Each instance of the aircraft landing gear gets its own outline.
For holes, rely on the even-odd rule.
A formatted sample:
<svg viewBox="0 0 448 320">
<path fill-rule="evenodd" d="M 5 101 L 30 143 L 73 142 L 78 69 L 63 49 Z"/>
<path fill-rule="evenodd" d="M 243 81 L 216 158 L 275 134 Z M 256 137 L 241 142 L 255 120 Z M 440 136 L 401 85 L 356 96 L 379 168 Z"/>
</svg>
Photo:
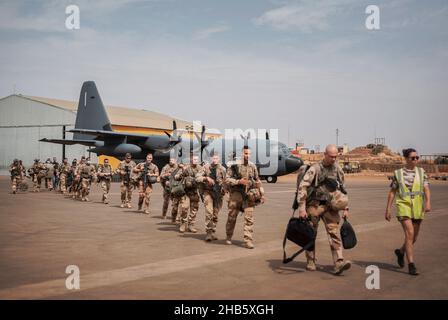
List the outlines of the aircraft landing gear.
<svg viewBox="0 0 448 320">
<path fill-rule="evenodd" d="M 275 176 L 266 176 L 266 179 L 267 183 L 276 183 L 277 181 L 277 177 Z"/>
</svg>

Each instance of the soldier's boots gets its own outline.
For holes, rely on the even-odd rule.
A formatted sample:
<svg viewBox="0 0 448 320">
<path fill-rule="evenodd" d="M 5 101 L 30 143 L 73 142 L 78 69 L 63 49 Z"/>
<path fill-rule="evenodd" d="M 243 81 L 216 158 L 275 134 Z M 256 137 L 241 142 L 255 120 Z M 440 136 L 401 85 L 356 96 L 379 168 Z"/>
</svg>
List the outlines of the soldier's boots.
<svg viewBox="0 0 448 320">
<path fill-rule="evenodd" d="M 335 275 L 339 275 L 343 273 L 343 271 L 350 269 L 351 265 L 351 262 L 347 260 L 339 259 L 335 264 L 334 273 Z"/>
<path fill-rule="evenodd" d="M 182 223 L 179 228 L 179 232 L 184 233 L 185 233 L 185 230 L 186 232 L 187 227 L 186 223 Z"/>
<path fill-rule="evenodd" d="M 130 203 L 127 203 L 127 208 L 131 209 L 132 207 Z"/>
<path fill-rule="evenodd" d="M 109 202 L 106 198 L 103 202 L 104 204 L 108 204 Z"/>
<path fill-rule="evenodd" d="M 145 214 L 149 215 L 150 213 L 149 209 L 147 207 L 144 211 Z"/>
<path fill-rule="evenodd" d="M 232 245 L 232 242 L 230 237 L 227 237 L 225 243 L 228 245 Z"/>
<path fill-rule="evenodd" d="M 317 268 L 316 267 L 315 260 L 313 259 L 307 259 L 307 261 L 306 270 L 311 271 L 316 271 Z"/>
<path fill-rule="evenodd" d="M 142 210 L 143 200 L 144 199 L 140 199 L 138 203 L 138 211 Z"/>
<path fill-rule="evenodd" d="M 124 203 L 123 202 L 120 206 L 120 208 L 125 208 L 126 204 Z"/>
<path fill-rule="evenodd" d="M 206 237 L 205 238 L 206 243 L 207 242 L 211 242 L 213 240 L 212 235 L 211 233 L 207 233 Z"/>
<path fill-rule="evenodd" d="M 245 242 L 245 247 L 249 249 L 254 249 L 254 245 L 252 241 L 249 240 Z"/>
<path fill-rule="evenodd" d="M 86 201 L 90 201 L 88 197 L 85 197 L 85 201 L 88 202 Z"/>
<path fill-rule="evenodd" d="M 198 231 L 193 225 L 189 225 L 187 230 L 192 233 L 197 233 Z"/>
<path fill-rule="evenodd" d="M 217 235 L 216 237 L 215 233 L 212 233 L 211 236 L 212 236 L 212 240 L 218 240 Z"/>
</svg>

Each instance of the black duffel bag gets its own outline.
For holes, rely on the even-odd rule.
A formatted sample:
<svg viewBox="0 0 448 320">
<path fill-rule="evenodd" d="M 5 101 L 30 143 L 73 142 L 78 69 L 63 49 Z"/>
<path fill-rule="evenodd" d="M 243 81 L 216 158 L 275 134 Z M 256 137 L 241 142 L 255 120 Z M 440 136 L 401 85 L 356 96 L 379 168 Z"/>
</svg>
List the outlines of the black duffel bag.
<svg viewBox="0 0 448 320">
<path fill-rule="evenodd" d="M 340 232 L 342 242 L 344 250 L 345 249 L 350 249 L 355 247 L 357 243 L 357 240 L 355 232 L 353 228 L 346 218 L 344 218 L 344 221 L 341 227 Z"/>
<path fill-rule="evenodd" d="M 307 220 L 302 218 L 299 218 L 292 216 L 289 221 L 286 230 L 283 242 L 283 263 L 285 264 L 290 262 L 301 253 L 306 250 L 314 250 L 315 241 L 316 235 L 313 228 Z M 286 249 L 285 251 L 286 244 L 286 240 L 289 240 L 295 243 L 302 248 L 290 257 L 288 259 L 286 256 Z"/>
</svg>

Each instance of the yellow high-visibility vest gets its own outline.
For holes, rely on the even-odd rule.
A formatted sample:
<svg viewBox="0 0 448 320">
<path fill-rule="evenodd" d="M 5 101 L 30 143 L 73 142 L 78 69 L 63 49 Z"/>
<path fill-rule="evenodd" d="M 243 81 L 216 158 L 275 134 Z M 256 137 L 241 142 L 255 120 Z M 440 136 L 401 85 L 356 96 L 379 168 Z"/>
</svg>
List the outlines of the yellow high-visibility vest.
<svg viewBox="0 0 448 320">
<path fill-rule="evenodd" d="M 399 169 L 394 172 L 395 177 L 398 184 L 399 188 L 396 199 L 397 217 L 408 217 L 412 219 L 423 219 L 424 217 L 423 198 L 424 200 L 424 172 L 422 168 L 416 167 L 415 172 L 415 176 L 412 188 L 412 191 L 409 190 L 404 181 L 404 169 Z"/>
</svg>

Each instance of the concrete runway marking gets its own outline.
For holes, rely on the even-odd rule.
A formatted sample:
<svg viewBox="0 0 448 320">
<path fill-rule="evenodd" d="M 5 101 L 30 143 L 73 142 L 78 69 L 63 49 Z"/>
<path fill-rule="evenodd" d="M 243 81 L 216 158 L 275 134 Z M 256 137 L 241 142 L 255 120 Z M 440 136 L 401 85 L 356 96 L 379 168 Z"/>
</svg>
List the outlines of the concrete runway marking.
<svg viewBox="0 0 448 320">
<path fill-rule="evenodd" d="M 65 286 L 65 278 L 37 283 L 24 285 L 13 288 L 4 289 L 0 290 L 0 299 L 41 299 L 79 292 L 79 291 L 114 285 L 183 271 L 196 268 L 227 262 L 232 260 L 266 254 L 268 252 L 277 251 L 280 258 L 282 238 L 277 240 L 262 243 L 257 246 L 255 250 L 249 250 L 232 246 L 227 247 L 221 251 L 166 260 L 135 266 L 83 275 L 81 269 L 80 280 L 80 290 L 68 290 Z M 383 221 L 379 221 L 371 223 L 354 225 L 356 233 L 362 233 L 380 229 L 396 227 L 396 223 Z M 430 219 L 447 216 L 448 212 L 444 212 L 436 210 L 425 218 Z M 318 242 L 327 241 L 326 233 L 321 232 L 318 237 Z"/>
</svg>

